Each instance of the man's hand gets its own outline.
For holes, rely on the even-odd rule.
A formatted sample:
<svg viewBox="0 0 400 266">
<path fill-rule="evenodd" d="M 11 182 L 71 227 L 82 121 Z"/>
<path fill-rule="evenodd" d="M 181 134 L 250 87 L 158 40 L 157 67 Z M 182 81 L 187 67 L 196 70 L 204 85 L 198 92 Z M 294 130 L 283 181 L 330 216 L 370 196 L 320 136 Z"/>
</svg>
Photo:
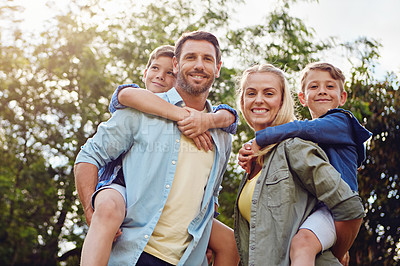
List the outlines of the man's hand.
<svg viewBox="0 0 400 266">
<path fill-rule="evenodd" d="M 113 240 L 114 243 L 117 239 L 119 237 L 122 235 L 122 231 L 121 228 L 119 228 Z"/>
<path fill-rule="evenodd" d="M 90 226 L 92 218 L 94 212 L 92 206 L 90 205 L 85 208 L 84 209 L 85 218 L 88 225 L 89 226 Z"/>
<path fill-rule="evenodd" d="M 204 149 L 206 152 L 213 149 L 213 140 L 211 134 L 207 131 L 193 138 L 192 139 L 199 150 Z"/>
<path fill-rule="evenodd" d="M 184 119 L 180 121 L 177 122 L 179 130 L 186 136 L 190 138 L 194 138 L 207 131 L 210 127 L 210 122 L 211 124 L 210 118 L 208 113 L 204 113 L 189 107 L 184 107 L 185 110 L 189 111 L 190 115 Z"/>
</svg>

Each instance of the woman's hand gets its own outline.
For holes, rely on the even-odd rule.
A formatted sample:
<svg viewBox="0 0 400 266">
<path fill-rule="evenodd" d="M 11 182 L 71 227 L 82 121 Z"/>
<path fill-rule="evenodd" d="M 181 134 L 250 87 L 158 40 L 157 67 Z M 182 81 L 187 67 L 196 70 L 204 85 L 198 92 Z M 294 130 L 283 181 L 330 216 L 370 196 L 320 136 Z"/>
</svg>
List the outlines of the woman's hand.
<svg viewBox="0 0 400 266">
<path fill-rule="evenodd" d="M 239 164 L 246 172 L 246 173 L 250 174 L 251 170 L 252 161 L 256 158 L 260 148 L 254 139 L 251 143 L 247 143 L 243 145 L 243 146 L 239 151 L 238 159 L 239 163 Z"/>
<path fill-rule="evenodd" d="M 243 146 L 239 151 L 238 159 L 239 163 L 239 164 L 246 172 L 246 173 L 250 174 L 251 168 L 251 161 L 253 157 L 254 153 L 251 148 L 251 144 L 247 143 L 243 145 Z"/>
</svg>

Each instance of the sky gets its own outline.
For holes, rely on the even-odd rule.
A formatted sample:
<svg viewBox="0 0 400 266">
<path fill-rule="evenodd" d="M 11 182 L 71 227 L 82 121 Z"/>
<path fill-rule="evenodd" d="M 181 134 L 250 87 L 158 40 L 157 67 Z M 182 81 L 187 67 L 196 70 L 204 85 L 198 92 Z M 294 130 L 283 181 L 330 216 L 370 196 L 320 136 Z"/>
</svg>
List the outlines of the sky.
<svg viewBox="0 0 400 266">
<path fill-rule="evenodd" d="M 306 25 L 315 29 L 315 34 L 319 39 L 324 39 L 330 36 L 334 36 L 340 41 L 353 41 L 359 37 L 363 36 L 377 40 L 382 44 L 380 51 L 381 56 L 377 71 L 383 73 L 387 71 L 392 71 L 400 76 L 400 51 L 396 48 L 400 42 L 400 17 L 398 16 L 400 9 L 400 0 L 332 0 L 304 1 L 298 0 L 297 3 L 289 5 L 291 14 L 302 19 Z M 238 6 L 237 11 L 233 24 L 239 26 L 257 24 L 263 23 L 268 12 L 273 9 L 276 0 L 245 0 L 245 3 Z M 16 3 L 21 3 L 26 9 L 23 15 L 25 28 L 29 30 L 39 29 L 44 24 L 44 20 L 53 14 L 44 4 L 47 1 L 41 0 L 15 0 Z M 66 3 L 66 0 L 56 0 L 57 5 L 62 5 Z M 336 63 L 341 64 L 342 60 L 335 62 L 335 58 L 327 58 L 326 60 L 332 60 Z M 136 0 L 136 2 L 146 2 L 149 0 Z"/>
<path fill-rule="evenodd" d="M 353 41 L 362 36 L 375 39 L 381 43 L 379 65 L 377 71 L 378 74 L 382 74 L 387 71 L 393 71 L 400 77 L 400 52 L 398 48 L 400 41 L 400 0 L 319 0 L 318 2 L 314 1 L 298 1 L 290 6 L 291 15 L 301 18 L 306 25 L 315 29 L 315 35 L 322 39 L 332 36 L 336 37 L 340 41 Z M 246 0 L 246 4 L 238 9 L 239 13 L 240 23 L 249 25 L 263 23 L 265 15 L 274 7 L 270 4 L 274 1 L 260 0 Z M 327 60 L 336 60 L 330 58 Z"/>
</svg>

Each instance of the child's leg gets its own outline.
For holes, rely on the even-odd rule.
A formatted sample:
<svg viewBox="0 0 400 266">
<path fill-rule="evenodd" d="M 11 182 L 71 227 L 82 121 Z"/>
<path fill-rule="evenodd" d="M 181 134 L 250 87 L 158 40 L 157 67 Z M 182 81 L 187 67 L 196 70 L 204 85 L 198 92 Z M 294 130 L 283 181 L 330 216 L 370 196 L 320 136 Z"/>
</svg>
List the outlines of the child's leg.
<svg viewBox="0 0 400 266">
<path fill-rule="evenodd" d="M 307 229 L 300 229 L 294 237 L 292 238 L 290 250 L 290 258 L 292 266 L 305 265 L 309 266 L 310 265 L 315 265 L 315 259 L 316 255 L 323 249 L 319 240 L 313 232 Z"/>
<path fill-rule="evenodd" d="M 334 244 L 332 248 L 332 252 L 342 263 L 342 260 L 344 256 L 350 248 L 354 241 L 357 236 L 360 227 L 362 223 L 362 219 L 360 218 L 361 219 L 357 219 L 345 221 L 335 221 L 336 232 L 337 236 L 337 240 L 335 244 Z"/>
<path fill-rule="evenodd" d="M 229 227 L 214 218 L 209 243 L 209 247 L 214 253 L 214 266 L 219 266 L 224 265 L 229 266 L 238 265 L 239 261 L 239 255 L 237 249 L 233 230 Z"/>
<path fill-rule="evenodd" d="M 326 206 L 323 206 L 310 215 L 300 227 L 299 231 L 293 238 L 291 242 L 290 253 L 291 265 L 315 265 L 315 258 L 318 253 L 331 247 L 334 243 L 336 239 L 336 235 L 333 218 L 329 210 Z"/>
<path fill-rule="evenodd" d="M 95 209 L 89 229 L 83 245 L 81 257 L 81 265 L 85 266 L 92 265 L 107 265 L 109 258 L 114 237 L 119 229 L 125 217 L 126 207 L 125 200 L 121 193 L 115 189 L 111 188 L 106 188 L 98 192 L 95 199 L 94 204 Z M 118 186 L 124 188 L 121 186 L 112 184 L 111 186 Z"/>
</svg>

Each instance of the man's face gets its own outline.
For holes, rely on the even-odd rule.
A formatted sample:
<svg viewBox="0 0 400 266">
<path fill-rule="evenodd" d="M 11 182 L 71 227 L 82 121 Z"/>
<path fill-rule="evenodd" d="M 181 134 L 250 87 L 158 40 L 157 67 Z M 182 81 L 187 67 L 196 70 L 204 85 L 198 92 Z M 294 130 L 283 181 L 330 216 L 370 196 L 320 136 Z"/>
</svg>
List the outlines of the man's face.
<svg viewBox="0 0 400 266">
<path fill-rule="evenodd" d="M 154 93 L 158 93 L 165 92 L 172 88 L 175 84 L 175 76 L 173 72 L 173 67 L 172 58 L 167 56 L 161 56 L 152 61 L 151 65 L 145 70 L 143 78 L 146 88 Z"/>
<path fill-rule="evenodd" d="M 320 70 L 311 70 L 308 74 L 305 80 L 305 91 L 299 93 L 299 99 L 303 106 L 307 106 L 308 107 L 313 118 L 317 118 L 326 113 L 328 110 L 336 108 L 344 104 L 347 98 L 347 93 L 340 88 L 340 83 L 331 76 L 329 72 Z"/>
<path fill-rule="evenodd" d="M 217 63 L 216 60 L 216 52 L 212 43 L 204 40 L 187 40 L 183 45 L 179 61 L 174 57 L 174 70 L 177 75 L 177 86 L 192 95 L 196 96 L 207 92 L 213 83 L 215 78 L 219 77 L 219 73 L 221 66 L 221 62 Z"/>
</svg>

